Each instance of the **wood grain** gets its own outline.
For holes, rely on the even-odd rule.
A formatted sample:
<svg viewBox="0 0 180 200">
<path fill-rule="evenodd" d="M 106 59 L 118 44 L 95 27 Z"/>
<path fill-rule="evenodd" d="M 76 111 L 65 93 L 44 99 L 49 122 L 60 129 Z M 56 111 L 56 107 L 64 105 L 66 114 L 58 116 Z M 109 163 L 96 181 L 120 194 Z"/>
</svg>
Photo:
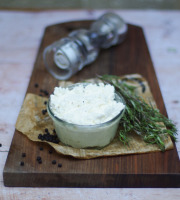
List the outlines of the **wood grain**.
<svg viewBox="0 0 180 200">
<path fill-rule="evenodd" d="M 138 155 L 119 156 L 108 158 L 107 157 L 89 160 L 79 160 L 69 157 L 61 156 L 54 152 L 50 155 L 48 152 L 50 148 L 47 144 L 33 143 L 16 130 L 13 139 L 6 163 L 3 174 L 5 186 L 9 186 L 46 187 L 180 187 L 179 178 L 180 167 L 176 147 L 172 150 L 162 153 L 161 152 Z M 126 41 L 122 44 L 106 50 L 102 50 L 96 62 L 86 67 L 70 79 L 72 81 L 78 81 L 83 79 L 95 77 L 96 74 L 111 74 L 120 75 L 134 73 L 139 73 L 147 79 L 151 88 L 153 95 L 158 107 L 163 114 L 167 115 L 155 73 L 149 53 L 144 36 L 143 31 L 140 27 L 129 25 L 129 31 Z M 47 89 L 51 94 L 58 81 L 53 78 L 46 70 L 42 58 L 42 53 L 45 47 L 57 40 L 65 36 L 72 30 L 80 28 L 89 28 L 91 21 L 79 21 L 54 25 L 46 28 L 37 57 L 27 92 L 39 94 L 41 89 Z M 61 169 L 50 163 L 55 159 L 58 163 L 62 163 Z M 37 164 L 36 158 L 39 154 L 42 158 L 43 164 Z M 23 160 L 25 164 L 22 168 L 19 163 Z M 22 158 L 21 153 L 26 152 L 26 157 Z M 34 87 L 35 82 L 39 84 L 39 88 Z M 40 146 L 43 147 L 43 151 L 38 150 Z"/>
</svg>

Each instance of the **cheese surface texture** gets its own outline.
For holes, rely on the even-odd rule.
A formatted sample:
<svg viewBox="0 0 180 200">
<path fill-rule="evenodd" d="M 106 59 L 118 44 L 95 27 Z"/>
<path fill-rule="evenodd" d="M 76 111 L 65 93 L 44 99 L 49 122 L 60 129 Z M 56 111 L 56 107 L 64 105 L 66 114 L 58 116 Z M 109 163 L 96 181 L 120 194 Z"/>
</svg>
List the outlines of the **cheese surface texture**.
<svg viewBox="0 0 180 200">
<path fill-rule="evenodd" d="M 97 85 L 95 84 L 86 84 L 88 85 L 79 84 L 72 88 L 73 89 L 59 87 L 55 87 L 54 92 L 50 97 L 50 107 L 55 116 L 59 118 L 64 121 L 75 124 L 80 125 L 91 125 L 100 124 L 108 121 L 112 119 L 119 114 L 121 110 L 125 108 L 124 104 L 115 100 L 115 90 L 113 86 L 106 84 L 101 83 Z"/>
</svg>

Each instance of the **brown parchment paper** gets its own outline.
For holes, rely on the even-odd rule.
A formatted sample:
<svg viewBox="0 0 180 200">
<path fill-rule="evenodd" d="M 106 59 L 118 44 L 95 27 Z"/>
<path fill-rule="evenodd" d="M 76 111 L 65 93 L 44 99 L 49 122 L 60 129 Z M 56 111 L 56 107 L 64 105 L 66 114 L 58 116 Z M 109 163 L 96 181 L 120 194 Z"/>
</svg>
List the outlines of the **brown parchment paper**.
<svg viewBox="0 0 180 200">
<path fill-rule="evenodd" d="M 62 143 L 57 144 L 45 141 L 42 141 L 47 143 L 51 146 L 60 154 L 72 156 L 76 158 L 83 159 L 89 159 L 97 157 L 110 156 L 122 155 L 131 154 L 145 153 L 150 152 L 160 151 L 157 145 L 153 145 L 145 143 L 142 138 L 133 132 L 129 134 L 130 141 L 129 139 L 129 145 L 123 145 L 118 139 L 118 133 L 112 142 L 107 146 L 102 149 L 78 149 L 71 147 L 67 146 Z M 47 108 L 43 102 L 48 100 L 47 98 L 38 96 L 38 95 L 28 93 L 25 98 L 24 102 L 19 114 L 16 124 L 16 129 L 26 136 L 31 140 L 37 142 L 43 142 L 37 138 L 39 134 L 44 134 L 44 129 L 47 128 L 53 135 L 53 131 L 54 127 L 51 119 L 48 115 L 48 113 L 44 115 L 42 114 L 42 110 Z M 149 88 L 147 81 L 143 77 L 138 74 L 133 74 L 131 75 L 127 75 L 119 78 L 123 80 L 129 84 L 133 85 L 137 87 L 136 92 L 148 103 L 156 107 L 156 105 Z M 165 149 L 168 150 L 173 148 L 173 144 L 169 136 L 164 137 Z M 63 87 L 67 87 L 68 85 L 73 84 L 72 82 L 60 81 L 59 85 Z M 89 79 L 85 82 L 92 82 L 96 83 L 99 82 L 99 79 Z M 145 91 L 143 91 L 144 85 L 145 87 Z"/>
</svg>

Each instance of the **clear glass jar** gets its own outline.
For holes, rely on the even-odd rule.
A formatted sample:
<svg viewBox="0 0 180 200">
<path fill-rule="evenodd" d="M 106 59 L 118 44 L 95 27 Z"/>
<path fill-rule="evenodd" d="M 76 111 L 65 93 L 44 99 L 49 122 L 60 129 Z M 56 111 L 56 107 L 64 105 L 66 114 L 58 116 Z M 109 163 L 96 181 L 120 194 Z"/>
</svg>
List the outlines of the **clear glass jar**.
<svg viewBox="0 0 180 200">
<path fill-rule="evenodd" d="M 71 146 L 75 148 L 87 148 L 91 147 L 98 148 L 102 148 L 107 145 L 112 141 L 116 134 L 119 124 L 120 120 L 124 114 L 125 108 L 117 115 L 112 119 L 106 122 L 100 124 L 92 125 L 79 125 L 67 122 L 55 116 L 53 112 L 50 107 L 50 100 L 49 100 L 47 105 L 47 109 L 50 117 L 52 118 L 56 133 L 61 142 L 67 145 Z M 124 100 L 120 94 L 116 92 L 115 95 L 115 100 L 118 102 L 122 102 L 125 106 L 125 102 Z M 75 84 L 70 86 L 67 88 L 71 89 L 77 86 L 77 84 Z"/>
</svg>

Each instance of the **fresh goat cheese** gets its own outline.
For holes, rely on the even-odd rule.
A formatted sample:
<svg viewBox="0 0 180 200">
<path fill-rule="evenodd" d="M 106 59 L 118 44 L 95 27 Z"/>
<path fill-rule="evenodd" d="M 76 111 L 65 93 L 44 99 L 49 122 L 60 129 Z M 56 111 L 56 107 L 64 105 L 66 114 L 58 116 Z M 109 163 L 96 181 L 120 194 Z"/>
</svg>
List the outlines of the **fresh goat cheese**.
<svg viewBox="0 0 180 200">
<path fill-rule="evenodd" d="M 71 89 L 59 87 L 55 87 L 54 92 L 50 97 L 50 107 L 53 112 L 55 116 L 67 122 L 80 125 L 91 125 L 100 124 L 108 121 L 112 119 L 120 113 L 124 108 L 124 104 L 115 100 L 115 91 L 114 87 L 108 84 L 98 83 L 100 84 L 88 84 L 86 85 L 80 84 Z"/>
</svg>

